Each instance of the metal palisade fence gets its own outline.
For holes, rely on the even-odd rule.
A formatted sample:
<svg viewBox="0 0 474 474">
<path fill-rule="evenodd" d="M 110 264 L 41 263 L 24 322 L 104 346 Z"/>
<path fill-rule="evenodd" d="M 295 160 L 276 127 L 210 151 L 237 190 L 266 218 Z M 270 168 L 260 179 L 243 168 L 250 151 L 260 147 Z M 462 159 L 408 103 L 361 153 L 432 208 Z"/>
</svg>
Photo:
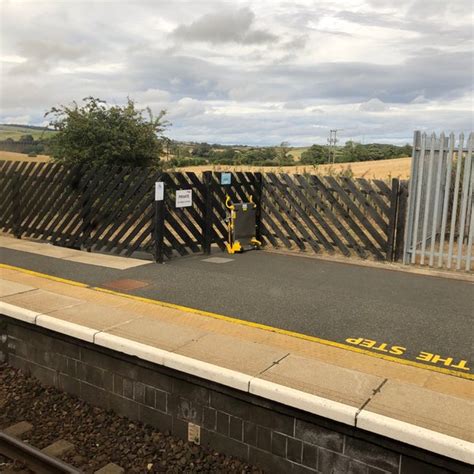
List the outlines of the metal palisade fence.
<svg viewBox="0 0 474 474">
<path fill-rule="evenodd" d="M 426 265 L 433 267 L 470 271 L 472 267 L 474 223 L 473 201 L 474 173 L 472 159 L 474 136 L 472 131 L 467 138 L 462 133 L 457 138 L 452 132 L 448 137 L 442 132 L 438 137 L 435 133 L 429 136 L 425 133 L 415 132 L 407 213 L 405 230 L 403 259 L 404 263 Z"/>
</svg>

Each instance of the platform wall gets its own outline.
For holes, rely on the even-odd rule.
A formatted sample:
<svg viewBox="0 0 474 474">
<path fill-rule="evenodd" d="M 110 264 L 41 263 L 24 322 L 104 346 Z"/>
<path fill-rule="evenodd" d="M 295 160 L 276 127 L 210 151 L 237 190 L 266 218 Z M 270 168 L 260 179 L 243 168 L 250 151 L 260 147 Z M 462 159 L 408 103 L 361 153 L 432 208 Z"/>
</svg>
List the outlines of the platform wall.
<svg viewBox="0 0 474 474">
<path fill-rule="evenodd" d="M 161 431 L 188 440 L 190 423 L 200 427 L 200 443 L 258 466 L 271 473 L 329 473 L 338 472 L 362 474 L 471 472 L 469 466 L 370 433 L 273 402 L 112 351 L 50 331 L 23 323 L 0 315 L 0 359 L 30 374 L 46 384 L 75 395 L 92 404 L 107 408 L 127 417 L 152 425 Z"/>
</svg>

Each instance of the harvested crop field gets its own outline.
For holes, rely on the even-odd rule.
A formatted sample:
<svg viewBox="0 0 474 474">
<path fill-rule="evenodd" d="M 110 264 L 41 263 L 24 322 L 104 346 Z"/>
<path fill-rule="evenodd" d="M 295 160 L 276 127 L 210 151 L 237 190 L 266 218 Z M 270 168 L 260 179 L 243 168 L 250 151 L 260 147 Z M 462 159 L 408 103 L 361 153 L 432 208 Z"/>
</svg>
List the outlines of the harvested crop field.
<svg viewBox="0 0 474 474">
<path fill-rule="evenodd" d="M 48 162 L 52 159 L 46 155 L 38 155 L 35 157 L 30 157 L 26 154 L 12 152 L 4 151 L 0 151 L 0 160 L 15 161 L 39 162 Z"/>
<path fill-rule="evenodd" d="M 243 171 L 300 174 L 336 175 L 342 173 L 349 173 L 355 178 L 378 179 L 388 179 L 393 178 L 408 179 L 410 172 L 411 157 L 393 159 L 376 161 L 366 161 L 340 164 L 307 166 L 302 165 L 292 166 L 259 167 L 255 166 L 223 165 L 214 165 L 192 166 L 176 168 L 176 171 L 192 171 L 198 173 L 205 171 Z M 52 159 L 46 155 L 39 155 L 35 157 L 29 157 L 24 154 L 4 151 L 0 151 L 0 160 L 26 161 L 39 162 L 47 162 Z"/>
<path fill-rule="evenodd" d="M 211 171 L 235 171 L 266 172 L 296 174 L 303 174 L 305 173 L 323 175 L 336 175 L 342 172 L 347 172 L 352 173 L 352 176 L 357 178 L 378 179 L 388 179 L 393 178 L 408 179 L 410 172 L 411 157 L 393 159 L 376 161 L 368 161 L 329 165 L 303 166 L 278 166 L 274 167 L 270 166 L 266 167 L 223 165 L 191 166 L 178 169 L 181 171 L 192 171 L 196 172 Z"/>
</svg>

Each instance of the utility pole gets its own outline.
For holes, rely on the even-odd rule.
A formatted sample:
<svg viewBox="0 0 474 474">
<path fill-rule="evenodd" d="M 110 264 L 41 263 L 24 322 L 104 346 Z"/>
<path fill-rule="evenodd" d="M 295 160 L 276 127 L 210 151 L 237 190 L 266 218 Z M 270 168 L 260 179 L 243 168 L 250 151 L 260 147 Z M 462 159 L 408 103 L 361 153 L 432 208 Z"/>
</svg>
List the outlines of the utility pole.
<svg viewBox="0 0 474 474">
<path fill-rule="evenodd" d="M 337 136 L 337 132 L 343 130 L 341 129 L 331 129 L 330 131 L 330 135 L 328 139 L 329 150 L 328 163 L 334 163 L 335 161 L 335 151 L 336 145 L 338 141 Z"/>
</svg>

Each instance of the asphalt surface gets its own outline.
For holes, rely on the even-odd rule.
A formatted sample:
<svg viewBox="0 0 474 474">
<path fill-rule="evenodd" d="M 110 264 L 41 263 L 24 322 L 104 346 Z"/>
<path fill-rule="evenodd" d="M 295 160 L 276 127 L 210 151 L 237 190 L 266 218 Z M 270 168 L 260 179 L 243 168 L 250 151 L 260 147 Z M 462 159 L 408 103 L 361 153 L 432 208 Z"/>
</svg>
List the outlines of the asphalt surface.
<svg viewBox="0 0 474 474">
<path fill-rule="evenodd" d="M 203 255 L 179 258 L 163 265 L 152 263 L 126 270 L 119 270 L 84 264 L 1 248 L 1 261 L 8 264 L 86 283 L 92 286 L 102 286 L 114 280 L 131 279 L 146 282 L 149 286 L 128 292 L 133 294 L 200 309 L 293 331 L 332 341 L 355 344 L 361 338 L 372 342 L 363 341 L 361 347 L 377 353 L 386 352 L 395 346 L 405 348 L 400 357 L 456 370 L 460 360 L 467 361 L 459 371 L 466 373 L 473 360 L 473 302 L 472 283 L 435 277 L 257 251 L 231 256 L 219 252 L 212 256 L 233 259 L 226 263 L 209 263 Z"/>
</svg>

